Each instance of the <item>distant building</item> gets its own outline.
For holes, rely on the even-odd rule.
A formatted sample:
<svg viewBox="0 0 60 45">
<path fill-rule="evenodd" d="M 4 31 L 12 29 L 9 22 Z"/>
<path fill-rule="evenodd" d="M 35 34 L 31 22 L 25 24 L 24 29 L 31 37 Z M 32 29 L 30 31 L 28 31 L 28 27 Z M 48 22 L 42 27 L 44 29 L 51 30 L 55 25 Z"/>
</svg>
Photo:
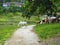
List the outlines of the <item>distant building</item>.
<svg viewBox="0 0 60 45">
<path fill-rule="evenodd" d="M 21 7 L 23 4 L 22 2 L 5 2 L 7 3 L 3 3 L 3 7 L 15 6 Z"/>
<path fill-rule="evenodd" d="M 7 7 L 10 6 L 10 2 L 5 2 L 7 3 L 3 3 L 3 7 Z"/>
</svg>

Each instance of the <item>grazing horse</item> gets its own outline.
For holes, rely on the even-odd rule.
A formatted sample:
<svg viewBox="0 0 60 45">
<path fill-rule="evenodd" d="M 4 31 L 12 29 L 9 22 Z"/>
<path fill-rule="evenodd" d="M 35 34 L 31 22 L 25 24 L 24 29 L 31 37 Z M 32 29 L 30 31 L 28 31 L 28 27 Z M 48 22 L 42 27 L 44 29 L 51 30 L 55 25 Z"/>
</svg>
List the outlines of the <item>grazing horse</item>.
<svg viewBox="0 0 60 45">
<path fill-rule="evenodd" d="M 49 21 L 48 16 L 45 20 L 45 23 L 49 23 Z"/>
<path fill-rule="evenodd" d="M 37 24 L 40 24 L 41 21 L 38 21 Z"/>
<path fill-rule="evenodd" d="M 50 16 L 46 17 L 43 21 L 42 19 L 43 24 L 44 22 L 47 23 L 52 23 L 57 22 L 57 17 L 51 16 L 53 17 L 48 17 Z"/>
<path fill-rule="evenodd" d="M 57 22 L 60 22 L 60 18 L 57 18 Z"/>
<path fill-rule="evenodd" d="M 51 17 L 52 23 L 53 23 L 57 21 L 57 17 L 53 17 L 55 16 Z"/>
<path fill-rule="evenodd" d="M 22 25 L 26 25 L 28 23 L 24 21 L 20 21 L 18 24 L 18 27 Z"/>
</svg>

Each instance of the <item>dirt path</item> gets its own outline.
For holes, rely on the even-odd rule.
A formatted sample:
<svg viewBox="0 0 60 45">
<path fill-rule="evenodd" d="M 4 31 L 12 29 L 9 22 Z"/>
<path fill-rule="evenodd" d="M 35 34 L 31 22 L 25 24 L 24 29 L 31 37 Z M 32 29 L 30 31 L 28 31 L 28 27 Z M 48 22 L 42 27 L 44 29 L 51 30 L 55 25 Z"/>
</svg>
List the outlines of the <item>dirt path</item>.
<svg viewBox="0 0 60 45">
<path fill-rule="evenodd" d="M 38 38 L 36 34 L 32 31 L 34 26 L 36 25 L 31 25 L 29 26 L 25 26 L 21 28 L 20 28 L 15 32 L 14 33 L 10 39 L 6 41 L 4 45 L 39 45 Z"/>
</svg>

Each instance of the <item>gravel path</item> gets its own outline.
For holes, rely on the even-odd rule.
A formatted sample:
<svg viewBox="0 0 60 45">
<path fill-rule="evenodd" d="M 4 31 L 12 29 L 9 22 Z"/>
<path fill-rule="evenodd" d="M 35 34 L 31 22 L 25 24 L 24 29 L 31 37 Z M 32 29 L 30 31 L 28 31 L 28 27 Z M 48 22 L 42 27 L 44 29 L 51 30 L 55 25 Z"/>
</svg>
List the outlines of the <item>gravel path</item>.
<svg viewBox="0 0 60 45">
<path fill-rule="evenodd" d="M 17 31 L 13 33 L 12 37 L 10 39 L 6 41 L 4 45 L 39 45 L 38 38 L 36 34 L 32 31 L 34 26 L 36 25 L 31 25 L 29 26 L 23 26 L 23 27 L 18 29 Z"/>
</svg>

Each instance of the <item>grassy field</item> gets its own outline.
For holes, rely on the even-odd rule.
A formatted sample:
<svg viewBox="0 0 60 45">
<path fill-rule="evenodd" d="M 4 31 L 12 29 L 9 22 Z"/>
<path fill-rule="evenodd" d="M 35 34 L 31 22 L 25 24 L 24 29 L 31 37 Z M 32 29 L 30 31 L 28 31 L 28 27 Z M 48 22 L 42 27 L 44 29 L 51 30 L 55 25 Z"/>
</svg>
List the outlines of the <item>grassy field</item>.
<svg viewBox="0 0 60 45">
<path fill-rule="evenodd" d="M 56 23 L 54 24 L 41 24 L 40 26 L 40 24 L 36 26 L 35 25 L 34 31 L 36 32 L 40 39 L 48 39 L 53 37 L 60 36 L 60 23 Z"/>
<path fill-rule="evenodd" d="M 15 14 L 15 15 L 12 13 L 7 13 L 9 14 L 4 14 L 0 15 L 0 45 L 3 45 L 4 44 L 4 40 L 5 41 L 9 38 L 10 38 L 13 32 L 18 28 L 17 23 L 18 25 L 18 22 L 21 18 L 17 17 L 21 15 L 20 13 Z M 18 19 L 19 19 L 19 20 L 18 20 Z"/>
<path fill-rule="evenodd" d="M 24 17 L 25 18 L 21 17 L 21 13 L 19 12 L 15 12 L 17 13 L 9 13 L 0 15 L 0 45 L 3 45 L 4 44 L 4 40 L 5 41 L 9 38 L 10 38 L 12 34 L 18 27 L 17 24 L 18 26 L 19 21 L 23 21 L 25 20 L 29 23 L 28 26 L 31 22 L 31 24 L 37 20 L 38 20 L 38 18 L 34 16 L 32 16 L 30 20 L 29 20 Z"/>
<path fill-rule="evenodd" d="M 22 13 L 18 12 L 14 13 L 9 13 L 0 15 L 0 21 L 18 21 L 16 22 L 22 21 L 26 21 L 32 23 L 36 23 L 34 22 L 39 21 L 39 18 L 36 16 L 31 16 L 31 19 L 29 21 L 26 17 L 22 17 Z"/>
<path fill-rule="evenodd" d="M 0 45 L 3 45 L 4 41 L 6 41 L 12 34 L 17 28 L 17 26 L 15 25 L 0 25 Z"/>
</svg>

